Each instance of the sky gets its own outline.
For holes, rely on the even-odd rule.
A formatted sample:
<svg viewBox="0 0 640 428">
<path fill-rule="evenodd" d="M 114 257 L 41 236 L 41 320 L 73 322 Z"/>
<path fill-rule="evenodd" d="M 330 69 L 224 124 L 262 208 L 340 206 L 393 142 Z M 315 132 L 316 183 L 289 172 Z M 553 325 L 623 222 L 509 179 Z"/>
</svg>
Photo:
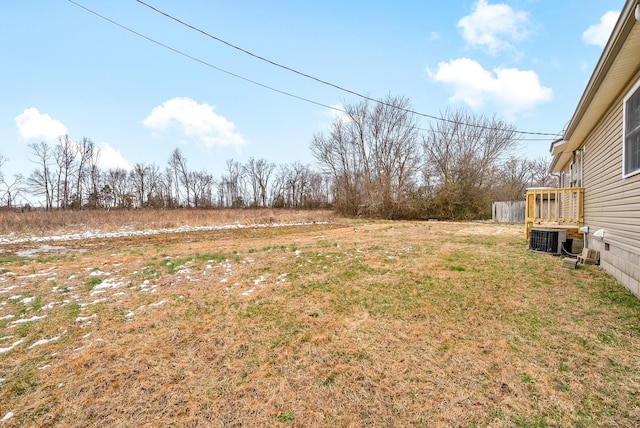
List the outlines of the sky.
<svg viewBox="0 0 640 428">
<path fill-rule="evenodd" d="M 53 145 L 62 134 L 76 141 L 89 137 L 100 150 L 100 166 L 104 169 L 154 163 L 164 170 L 171 153 L 179 147 L 191 170 L 204 170 L 220 178 L 228 160 L 266 159 L 277 164 L 299 162 L 316 167 L 309 145 L 314 134 L 326 132 L 342 106 L 363 102 L 357 94 L 380 100 L 388 95 L 408 97 L 414 112 L 439 117 L 447 110 L 465 109 L 475 114 L 503 119 L 524 133 L 516 155 L 528 158 L 548 157 L 550 144 L 569 122 L 625 1 L 621 0 L 461 0 L 341 1 L 245 0 L 223 1 L 185 0 L 111 0 L 1 0 L 0 5 L 0 154 L 8 159 L 1 171 L 9 183 L 17 173 L 27 176 L 37 167 L 29 144 L 45 141 Z M 418 125 L 426 130 L 434 119 L 419 115 Z"/>
</svg>

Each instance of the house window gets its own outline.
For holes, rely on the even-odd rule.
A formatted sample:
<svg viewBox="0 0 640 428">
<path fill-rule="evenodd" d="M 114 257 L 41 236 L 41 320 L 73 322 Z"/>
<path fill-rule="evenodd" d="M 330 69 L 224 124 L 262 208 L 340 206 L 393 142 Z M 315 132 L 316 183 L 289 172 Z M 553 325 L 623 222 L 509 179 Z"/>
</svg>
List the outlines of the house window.
<svg viewBox="0 0 640 428">
<path fill-rule="evenodd" d="M 624 120 L 623 133 L 624 137 L 623 146 L 623 174 L 626 176 L 640 172 L 640 83 L 639 81 L 625 98 L 624 105 Z"/>
</svg>

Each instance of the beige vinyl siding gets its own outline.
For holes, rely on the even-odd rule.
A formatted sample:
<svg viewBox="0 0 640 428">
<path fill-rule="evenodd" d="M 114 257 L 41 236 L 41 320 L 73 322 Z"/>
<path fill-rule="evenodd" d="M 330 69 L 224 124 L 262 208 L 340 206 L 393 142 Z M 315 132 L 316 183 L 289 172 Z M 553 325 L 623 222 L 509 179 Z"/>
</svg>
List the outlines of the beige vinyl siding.
<svg viewBox="0 0 640 428">
<path fill-rule="evenodd" d="M 585 189 L 584 198 L 584 218 L 592 233 L 599 229 L 605 229 L 605 242 L 636 253 L 640 253 L 640 174 L 626 178 L 622 178 L 622 148 L 623 98 L 637 80 L 637 77 L 611 106 L 605 115 L 590 134 L 584 145 L 585 149 L 583 180 Z"/>
</svg>

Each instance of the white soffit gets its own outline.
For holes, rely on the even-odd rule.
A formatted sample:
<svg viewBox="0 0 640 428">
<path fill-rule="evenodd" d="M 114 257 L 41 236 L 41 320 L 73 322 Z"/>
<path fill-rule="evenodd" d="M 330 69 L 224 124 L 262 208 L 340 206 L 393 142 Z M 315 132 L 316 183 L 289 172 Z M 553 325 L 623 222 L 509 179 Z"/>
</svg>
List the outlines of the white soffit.
<svg viewBox="0 0 640 428">
<path fill-rule="evenodd" d="M 612 35 L 603 52 L 575 111 L 565 135 L 566 144 L 562 144 L 557 151 L 553 153 L 552 172 L 560 172 L 571 158 L 571 152 L 581 147 L 588 136 L 613 103 L 621 99 L 627 86 L 633 82 L 629 82 L 640 68 L 640 24 L 636 20 L 634 14 L 637 5 L 635 0 L 628 0 L 613 31 Z"/>
</svg>

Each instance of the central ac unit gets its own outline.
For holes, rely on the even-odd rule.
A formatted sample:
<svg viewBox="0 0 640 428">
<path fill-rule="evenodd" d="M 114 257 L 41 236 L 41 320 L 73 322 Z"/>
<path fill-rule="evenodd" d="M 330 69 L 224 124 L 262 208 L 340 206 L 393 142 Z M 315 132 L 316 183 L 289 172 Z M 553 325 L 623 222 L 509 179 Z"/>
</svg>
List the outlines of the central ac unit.
<svg viewBox="0 0 640 428">
<path fill-rule="evenodd" d="M 554 254 L 562 254 L 562 246 L 566 239 L 566 231 L 557 229 L 537 229 L 535 228 L 531 230 L 529 245 L 529 249 L 532 251 Z"/>
</svg>

